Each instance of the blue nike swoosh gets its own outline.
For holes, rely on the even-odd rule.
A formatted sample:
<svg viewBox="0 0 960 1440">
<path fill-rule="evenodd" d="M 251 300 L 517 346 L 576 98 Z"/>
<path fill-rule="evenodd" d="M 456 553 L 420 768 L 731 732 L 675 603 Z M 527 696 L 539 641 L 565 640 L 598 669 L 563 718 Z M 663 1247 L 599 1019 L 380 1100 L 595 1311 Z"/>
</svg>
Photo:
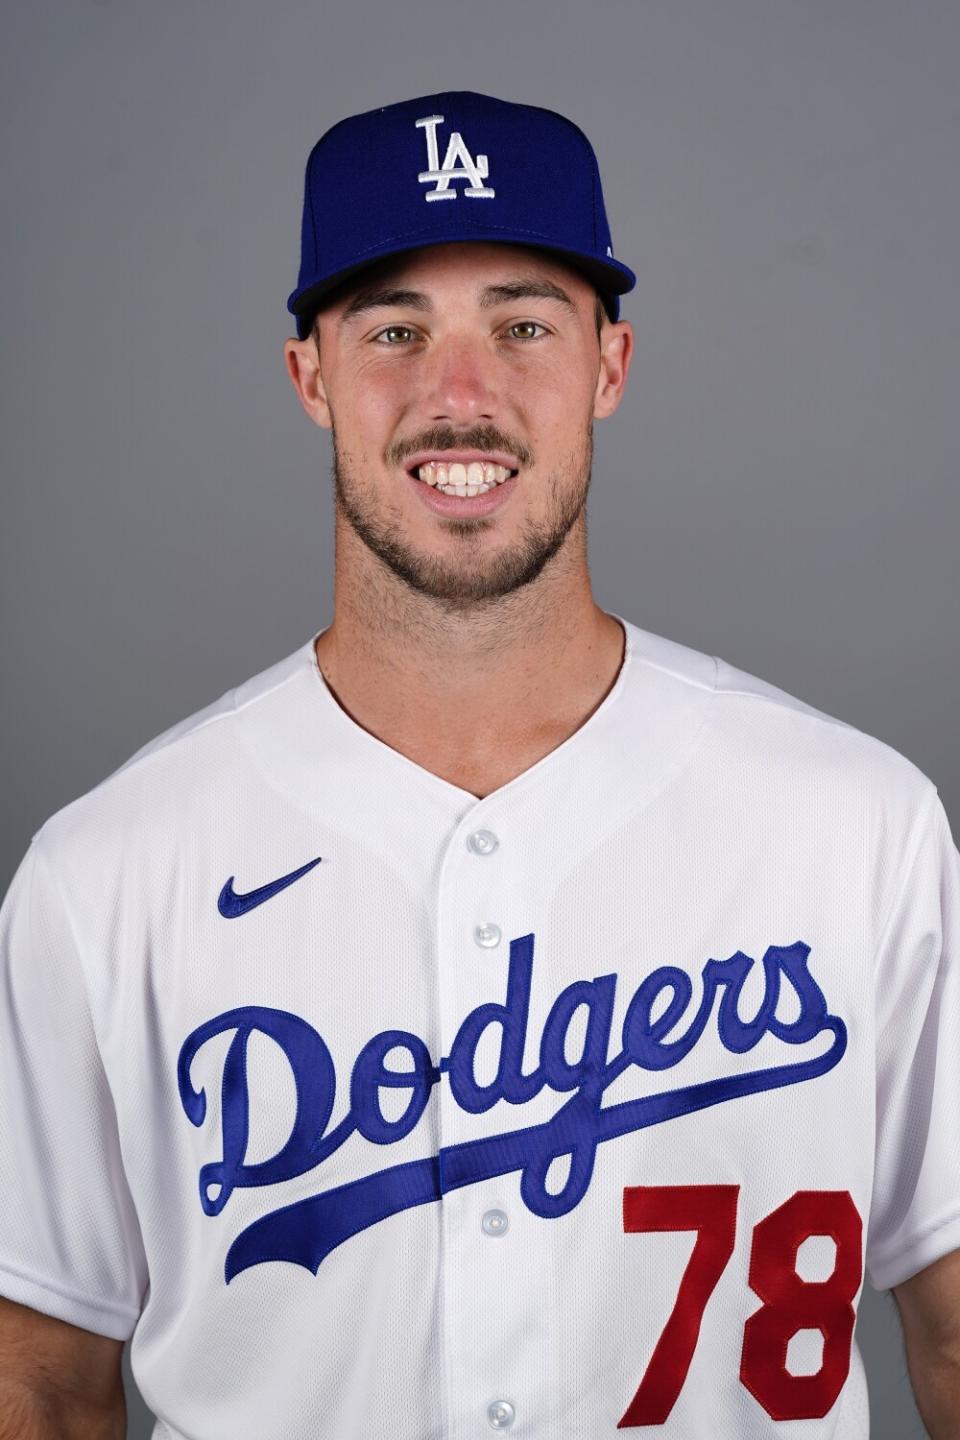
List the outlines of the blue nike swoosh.
<svg viewBox="0 0 960 1440">
<path fill-rule="evenodd" d="M 218 897 L 218 910 L 224 918 L 238 918 L 258 906 L 293 883 L 307 873 L 319 863 L 322 857 L 317 857 L 301 867 L 263 886 L 244 894 L 236 894 L 233 888 L 234 876 L 230 876 L 224 885 Z"/>
</svg>

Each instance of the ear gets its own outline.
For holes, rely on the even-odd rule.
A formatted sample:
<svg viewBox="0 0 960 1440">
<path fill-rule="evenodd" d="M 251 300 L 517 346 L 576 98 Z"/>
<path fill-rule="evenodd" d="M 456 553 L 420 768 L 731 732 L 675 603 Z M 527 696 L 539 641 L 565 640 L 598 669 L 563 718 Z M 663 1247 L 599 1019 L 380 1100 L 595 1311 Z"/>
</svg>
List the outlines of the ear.
<svg viewBox="0 0 960 1440">
<path fill-rule="evenodd" d="M 600 365 L 595 394 L 593 414 L 595 418 L 604 418 L 610 415 L 617 409 L 625 388 L 633 351 L 633 328 L 629 321 L 621 320 L 616 322 L 605 321 L 599 338 L 600 350 Z"/>
<path fill-rule="evenodd" d="M 318 348 L 314 338 L 312 334 L 303 340 L 290 337 L 283 343 L 284 359 L 293 385 L 303 407 L 312 420 L 320 427 L 330 429 L 332 424 L 329 406 L 321 372 Z"/>
</svg>

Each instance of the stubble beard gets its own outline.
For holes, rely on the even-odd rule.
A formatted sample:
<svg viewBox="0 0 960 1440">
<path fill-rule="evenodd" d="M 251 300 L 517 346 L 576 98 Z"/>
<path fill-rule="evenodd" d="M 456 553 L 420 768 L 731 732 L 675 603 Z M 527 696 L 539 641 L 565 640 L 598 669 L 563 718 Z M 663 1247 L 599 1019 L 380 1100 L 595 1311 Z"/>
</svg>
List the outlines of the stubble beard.
<svg viewBox="0 0 960 1440">
<path fill-rule="evenodd" d="M 519 483 L 546 483 L 552 504 L 541 521 L 525 520 L 518 539 L 510 546 L 488 546 L 486 532 L 496 524 L 496 519 L 442 519 L 439 524 L 457 543 L 444 548 L 450 553 L 441 555 L 417 549 L 407 541 L 402 524 L 403 507 L 378 497 L 374 486 L 366 484 L 349 454 L 338 445 L 335 427 L 332 432 L 334 490 L 337 513 L 372 554 L 411 590 L 456 608 L 496 600 L 532 583 L 560 550 L 585 507 L 592 476 L 593 426 L 586 430 L 577 454 L 546 480 L 529 481 L 522 474 Z"/>
</svg>

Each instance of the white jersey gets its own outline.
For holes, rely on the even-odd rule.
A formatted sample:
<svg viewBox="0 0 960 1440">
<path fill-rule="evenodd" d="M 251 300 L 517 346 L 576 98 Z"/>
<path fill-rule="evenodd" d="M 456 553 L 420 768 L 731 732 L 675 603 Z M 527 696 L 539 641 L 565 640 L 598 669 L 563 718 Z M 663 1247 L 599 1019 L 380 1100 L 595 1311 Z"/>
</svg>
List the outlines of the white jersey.
<svg viewBox="0 0 960 1440">
<path fill-rule="evenodd" d="M 867 1440 L 866 1376 L 852 1332 L 863 1281 L 885 1290 L 960 1245 L 960 862 L 935 784 L 896 750 L 730 665 L 618 620 L 627 631 L 626 659 L 610 692 L 579 730 L 522 774 L 481 799 L 419 766 L 353 722 L 325 684 L 310 640 L 282 661 L 152 741 L 104 782 L 50 817 L 33 838 L 0 911 L 0 1293 L 78 1326 L 131 1342 L 130 1365 L 162 1440 L 482 1440 L 496 1430 L 539 1440 L 612 1440 L 622 1429 L 671 1440 Z"/>
</svg>

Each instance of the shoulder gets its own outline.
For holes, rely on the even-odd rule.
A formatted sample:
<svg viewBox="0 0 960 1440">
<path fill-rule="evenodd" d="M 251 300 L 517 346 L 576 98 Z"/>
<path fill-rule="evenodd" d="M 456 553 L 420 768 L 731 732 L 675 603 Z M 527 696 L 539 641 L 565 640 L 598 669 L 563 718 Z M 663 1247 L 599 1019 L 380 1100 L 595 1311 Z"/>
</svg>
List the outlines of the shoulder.
<svg viewBox="0 0 960 1440">
<path fill-rule="evenodd" d="M 312 639 L 283 658 L 152 737 L 103 780 L 50 815 L 32 838 L 49 856 L 67 857 L 75 868 L 88 871 L 109 852 L 114 859 L 121 850 L 129 854 L 141 850 L 144 836 L 154 840 L 181 836 L 207 822 L 224 803 L 224 796 L 242 785 L 242 777 L 249 764 L 244 732 L 249 716 L 268 708 L 279 714 L 296 702 L 291 692 L 309 675 Z"/>
<path fill-rule="evenodd" d="M 936 791 L 935 783 L 913 760 L 882 739 L 731 662 L 631 625 L 628 632 L 633 653 L 642 667 L 653 667 L 673 685 L 692 693 L 705 720 L 706 742 L 712 764 L 741 770 L 745 782 L 783 783 L 791 791 L 848 793 L 903 820 L 927 807 Z"/>
</svg>

